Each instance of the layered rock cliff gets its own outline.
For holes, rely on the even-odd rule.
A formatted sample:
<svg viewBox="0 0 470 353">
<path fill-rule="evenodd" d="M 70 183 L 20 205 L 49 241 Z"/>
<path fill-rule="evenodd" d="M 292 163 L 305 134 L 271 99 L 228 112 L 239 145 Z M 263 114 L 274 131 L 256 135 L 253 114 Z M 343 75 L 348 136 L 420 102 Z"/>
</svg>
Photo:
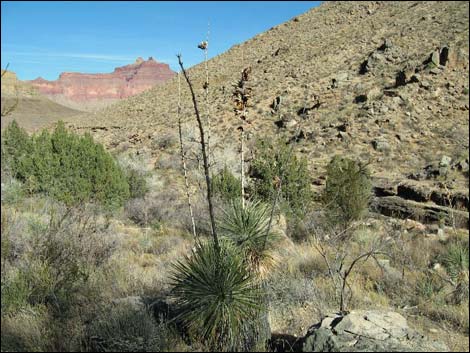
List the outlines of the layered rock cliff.
<svg viewBox="0 0 470 353">
<path fill-rule="evenodd" d="M 138 94 L 148 89 L 173 77 L 175 73 L 169 68 L 168 64 L 159 63 L 151 57 L 147 61 L 139 58 L 132 64 L 116 68 L 112 73 L 96 74 L 92 74 L 65 72 L 60 75 L 58 80 L 50 81 L 40 78 L 30 81 L 29 82 L 43 94 L 59 103 L 77 108 L 84 109 L 106 105 L 117 100 Z"/>
</svg>

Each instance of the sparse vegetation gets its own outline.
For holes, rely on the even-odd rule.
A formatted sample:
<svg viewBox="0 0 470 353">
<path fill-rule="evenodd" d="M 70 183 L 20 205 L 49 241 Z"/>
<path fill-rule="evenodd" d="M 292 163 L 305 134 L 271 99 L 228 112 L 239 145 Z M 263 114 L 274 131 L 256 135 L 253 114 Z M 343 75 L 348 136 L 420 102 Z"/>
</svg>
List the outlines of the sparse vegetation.
<svg viewBox="0 0 470 353">
<path fill-rule="evenodd" d="M 317 15 L 305 14 L 207 62 L 207 41 L 200 43 L 206 61 L 186 71 L 178 54 L 181 71 L 176 79 L 88 117 L 94 124 L 80 126 L 82 121 L 29 135 L 15 121 L 1 131 L 1 295 L 1 351 L 302 351 L 304 339 L 326 315 L 345 316 L 358 309 L 401 313 L 410 328 L 430 339 L 445 342 L 451 350 L 468 350 L 469 318 L 469 252 L 468 227 L 468 103 L 462 99 L 468 96 L 468 64 L 465 60 L 468 33 L 468 4 L 394 4 L 391 9 L 385 2 L 362 4 L 332 2 Z M 448 66 L 422 63 L 444 38 L 451 51 Z M 382 31 L 383 24 L 402 32 L 387 31 L 387 38 L 379 49 L 363 35 Z M 393 202 L 388 213 L 375 206 L 380 197 Z M 348 348 L 356 351 L 362 337 L 356 336 Z M 410 31 L 408 12 L 419 19 Z M 209 101 L 209 65 L 217 70 L 211 80 Z M 341 36 L 328 33 L 340 23 Z M 434 17 L 453 26 L 435 26 Z M 181 78 L 187 82 L 187 89 L 181 90 Z M 326 344 L 334 344 L 340 330 Z M 394 86 L 398 71 L 402 82 Z M 317 26 L 319 19 L 330 25 Z"/>
</svg>

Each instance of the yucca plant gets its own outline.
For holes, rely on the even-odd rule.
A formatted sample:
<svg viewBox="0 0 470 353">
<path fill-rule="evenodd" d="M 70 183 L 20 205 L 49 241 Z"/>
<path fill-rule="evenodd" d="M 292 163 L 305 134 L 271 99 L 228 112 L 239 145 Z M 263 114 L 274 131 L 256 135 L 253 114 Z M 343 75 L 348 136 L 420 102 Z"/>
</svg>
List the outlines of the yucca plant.
<svg viewBox="0 0 470 353">
<path fill-rule="evenodd" d="M 236 351 L 248 349 L 246 333 L 251 331 L 260 312 L 260 291 L 254 280 L 253 276 L 247 268 L 243 256 L 232 242 L 221 239 L 219 248 L 212 242 L 203 242 L 196 246 L 190 255 L 175 264 L 171 279 L 173 286 L 172 294 L 181 311 L 179 317 L 187 327 L 190 334 L 195 338 L 202 341 L 213 351 Z"/>
<path fill-rule="evenodd" d="M 243 206 L 240 199 L 232 201 L 228 209 L 224 211 L 223 215 L 219 222 L 219 227 L 221 235 L 231 240 L 243 253 L 249 267 L 259 278 L 263 279 L 276 264 L 276 258 L 273 250 L 276 243 L 280 240 L 280 236 L 270 228 L 269 222 L 270 214 L 269 206 L 259 201 L 253 201 Z"/>
<path fill-rule="evenodd" d="M 447 253 L 444 257 L 443 262 L 446 269 L 455 286 L 455 290 L 453 291 L 452 300 L 456 303 L 460 303 L 469 298 L 469 251 L 468 244 L 453 243 L 449 245 Z"/>
</svg>

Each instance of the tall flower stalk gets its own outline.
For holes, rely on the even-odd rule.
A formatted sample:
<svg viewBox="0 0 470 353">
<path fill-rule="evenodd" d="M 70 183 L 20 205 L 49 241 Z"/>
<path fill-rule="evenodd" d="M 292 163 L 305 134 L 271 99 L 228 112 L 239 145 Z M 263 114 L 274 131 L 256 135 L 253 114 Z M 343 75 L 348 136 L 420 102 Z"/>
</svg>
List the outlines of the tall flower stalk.
<svg viewBox="0 0 470 353">
<path fill-rule="evenodd" d="M 234 109 L 235 115 L 239 118 L 241 122 L 238 128 L 240 132 L 240 149 L 241 181 L 241 193 L 242 207 L 245 208 L 245 179 L 244 150 L 244 146 L 246 123 L 250 123 L 247 119 L 247 109 L 251 96 L 251 88 L 247 84 L 251 72 L 251 68 L 247 66 L 242 72 L 240 80 L 234 85 L 233 95 Z"/>
<path fill-rule="evenodd" d="M 178 125 L 178 129 L 180 145 L 180 153 L 182 164 L 186 191 L 188 207 L 192 226 L 192 231 L 195 238 L 198 239 L 193 212 L 191 197 L 189 182 L 187 172 L 185 151 L 184 149 L 182 133 L 181 110 L 181 84 L 180 79 L 181 73 L 178 73 L 178 104 L 177 111 Z"/>
</svg>

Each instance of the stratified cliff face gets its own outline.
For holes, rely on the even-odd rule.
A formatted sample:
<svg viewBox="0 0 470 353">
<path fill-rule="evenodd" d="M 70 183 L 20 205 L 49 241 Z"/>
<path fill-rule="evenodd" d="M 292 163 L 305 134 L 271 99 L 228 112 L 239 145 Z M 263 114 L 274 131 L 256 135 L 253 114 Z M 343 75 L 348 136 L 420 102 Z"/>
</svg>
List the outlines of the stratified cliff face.
<svg viewBox="0 0 470 353">
<path fill-rule="evenodd" d="M 146 61 L 139 57 L 135 63 L 121 67 L 116 68 L 113 73 L 97 74 L 71 73 L 69 72 L 62 73 L 57 81 L 50 81 L 40 78 L 29 82 L 43 94 L 54 100 L 64 103 L 78 103 L 82 104 L 93 103 L 100 103 L 112 102 L 116 100 L 128 97 L 142 92 L 173 77 L 176 74 L 169 68 L 168 64 L 160 63 L 151 58 Z"/>
</svg>

